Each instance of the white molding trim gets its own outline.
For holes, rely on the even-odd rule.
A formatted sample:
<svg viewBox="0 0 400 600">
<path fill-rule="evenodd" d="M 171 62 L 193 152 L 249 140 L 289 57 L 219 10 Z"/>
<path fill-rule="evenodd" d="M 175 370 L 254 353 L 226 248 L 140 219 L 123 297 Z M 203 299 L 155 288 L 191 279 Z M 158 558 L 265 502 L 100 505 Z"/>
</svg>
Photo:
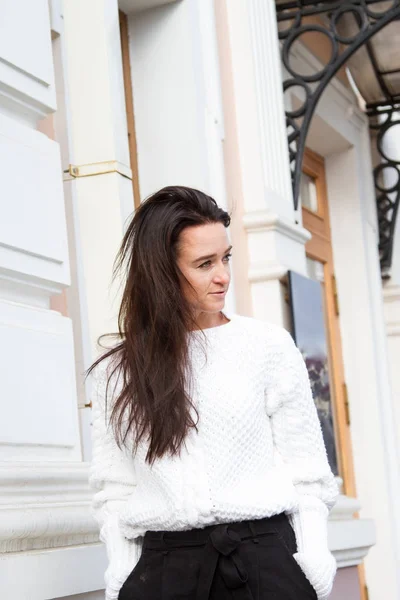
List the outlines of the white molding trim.
<svg viewBox="0 0 400 600">
<path fill-rule="evenodd" d="M 400 310 L 400 286 L 391 284 L 390 284 L 383 288 L 383 299 L 385 311 L 386 331 L 387 336 L 394 337 L 400 337 L 400 321 L 398 317 Z"/>
<path fill-rule="evenodd" d="M 36 101 L 29 96 L 15 90 L 9 91 L 11 90 L 0 81 L 0 103 L 5 107 L 9 106 L 11 111 L 19 115 L 25 116 L 25 120 L 31 120 L 31 126 L 33 126 L 39 118 L 41 119 L 54 112 L 54 107 L 44 105 Z"/>
<path fill-rule="evenodd" d="M 338 568 L 360 565 L 372 546 L 376 543 L 376 539 L 374 521 L 369 519 L 348 519 L 344 520 L 333 520 L 328 522 L 329 547 L 336 559 Z"/>
<path fill-rule="evenodd" d="M 248 279 L 250 283 L 259 283 L 282 279 L 286 275 L 288 270 L 292 268 L 299 272 L 303 272 L 302 262 L 290 263 L 290 257 L 297 256 L 296 251 L 292 246 L 300 245 L 303 251 L 306 242 L 311 238 L 311 234 L 304 228 L 291 222 L 274 212 L 267 210 L 250 212 L 244 215 L 243 224 L 249 238 L 248 243 L 250 250 L 250 257 L 248 271 Z M 259 260 L 258 256 L 253 243 L 260 244 L 255 239 L 261 234 L 265 234 L 265 242 L 271 249 L 268 260 Z M 272 238 L 269 242 L 268 237 Z"/>
<path fill-rule="evenodd" d="M 383 287 L 383 295 L 385 303 L 394 302 L 400 302 L 400 286 L 395 285 L 391 285 L 389 286 Z"/>
<path fill-rule="evenodd" d="M 119 8 L 127 14 L 137 13 L 142 11 L 156 8 L 170 4 L 176 3 L 178 0 L 119 0 Z"/>
<path fill-rule="evenodd" d="M 56 98 L 54 81 L 44 81 L 37 76 L 10 63 L 0 57 L 0 104 L 11 107 L 12 111 L 18 114 L 21 112 L 29 113 L 33 125 L 35 119 L 41 118 L 56 111 Z"/>
<path fill-rule="evenodd" d="M 387 326 L 386 330 L 387 336 L 398 337 L 400 337 L 400 322 L 396 322 L 398 323 L 392 323 L 388 325 Z"/>
<path fill-rule="evenodd" d="M 90 513 L 90 501 L 83 503 L 73 503 L 47 504 L 34 506 L 30 505 L 14 508 L 8 508 L 0 509 L 0 553 L 11 553 L 39 549 L 46 549 L 69 546 L 78 544 L 99 542 L 98 527 Z"/>
<path fill-rule="evenodd" d="M 4 248 L 6 250 L 11 250 L 9 251 L 17 252 L 22 255 L 26 255 L 32 257 L 38 258 L 42 260 L 61 265 L 63 261 L 56 257 L 50 256 L 36 252 L 33 252 L 19 246 L 9 244 L 0 242 L 0 248 Z"/>
<path fill-rule="evenodd" d="M 346 496 L 341 494 L 338 499 L 330 514 L 330 520 L 348 520 L 353 518 L 354 513 L 360 510 L 361 505 L 358 499 L 353 497 Z"/>
<path fill-rule="evenodd" d="M 77 594 L 83 594 L 104 589 L 104 573 L 107 567 L 107 559 L 105 545 L 97 543 L 89 545 L 55 549 L 51 551 L 41 551 L 23 552 L 16 554 L 2 555 L 0 563 L 0 597 L 5 599 L 32 600 L 52 600 Z"/>
<path fill-rule="evenodd" d="M 282 234 L 296 242 L 304 244 L 311 238 L 310 232 L 301 226 L 293 224 L 289 221 L 284 219 L 277 214 L 269 211 L 255 211 L 244 215 L 243 220 L 244 226 L 247 232 L 264 231 L 275 231 Z"/>
<path fill-rule="evenodd" d="M 303 226 L 294 223 L 278 214 L 269 210 L 247 212 L 243 217 L 243 224 L 248 237 L 249 258 L 248 279 L 251 284 L 258 284 L 282 280 L 287 274 L 288 270 L 293 269 L 300 273 L 305 273 L 304 245 L 312 236 Z M 266 255 L 267 260 L 261 259 L 266 254 L 261 252 L 264 247 L 270 248 Z"/>
<path fill-rule="evenodd" d="M 329 546 L 337 561 L 338 568 L 353 566 L 360 564 L 367 554 L 369 550 L 376 542 L 375 528 L 373 520 L 354 518 L 353 514 L 360 510 L 360 503 L 357 498 L 345 496 L 341 494 L 330 514 L 328 524 Z"/>
<path fill-rule="evenodd" d="M 93 493 L 88 485 L 89 463 L 66 463 L 62 462 L 34 463 L 22 462 L 20 463 L 1 463 L 0 468 L 0 552 L 12 552 L 68 546 L 73 544 L 98 542 L 98 527 L 90 511 L 91 501 Z"/>
<path fill-rule="evenodd" d="M 253 266 L 249 267 L 248 272 L 248 279 L 251 283 L 255 283 L 268 281 L 273 280 L 279 280 L 283 278 L 287 274 L 288 268 L 280 263 L 271 263 L 269 264 Z"/>
<path fill-rule="evenodd" d="M 76 484 L 86 487 L 89 491 L 88 481 L 89 463 L 81 462 L 23 462 L 15 463 L 0 463 L 0 489 L 5 488 L 4 493 L 17 493 L 21 486 L 27 483 L 35 484 L 35 489 L 39 495 L 50 491 L 59 490 L 58 486 L 62 484 L 68 484 L 69 488 L 63 493 L 69 495 L 74 492 Z"/>
<path fill-rule="evenodd" d="M 0 264 L 0 281 L 7 281 L 10 285 L 23 286 L 32 293 L 36 291 L 43 295 L 45 292 L 47 296 L 59 294 L 64 290 L 67 283 L 57 280 L 62 278 L 63 274 L 62 270 L 64 265 L 60 262 L 47 258 L 40 258 L 21 249 L 11 248 L 4 245 L 0 244 L 0 258 L 4 263 L 8 259 L 9 264 L 13 260 L 13 266 L 17 265 L 17 261 L 31 267 L 34 272 L 29 273 L 26 266 L 26 272 L 18 271 L 17 268 L 13 269 L 4 268 Z M 41 263 L 46 265 L 52 279 L 47 280 L 34 273 L 40 270 Z M 2 288 L 2 296 L 4 297 Z"/>
</svg>

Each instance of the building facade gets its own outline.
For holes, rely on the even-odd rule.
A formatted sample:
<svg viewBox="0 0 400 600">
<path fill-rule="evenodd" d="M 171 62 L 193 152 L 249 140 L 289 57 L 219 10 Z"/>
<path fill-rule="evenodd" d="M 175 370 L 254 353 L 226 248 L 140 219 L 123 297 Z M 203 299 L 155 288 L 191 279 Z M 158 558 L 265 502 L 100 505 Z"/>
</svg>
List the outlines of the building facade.
<svg viewBox="0 0 400 600">
<path fill-rule="evenodd" d="M 90 457 L 91 391 L 82 374 L 98 354 L 97 336 L 115 330 L 120 288 L 111 279 L 113 264 L 129 216 L 145 197 L 165 185 L 181 184 L 204 189 L 232 214 L 231 237 L 234 248 L 232 288 L 227 302 L 229 310 L 284 325 L 306 346 L 314 326 L 325 362 L 316 373 L 318 402 L 331 462 L 340 480 L 342 492 L 329 520 L 329 542 L 339 568 L 331 600 L 400 600 L 400 515 L 396 506 L 400 493 L 400 376 L 397 364 L 400 353 L 400 223 L 394 230 L 390 271 L 381 269 L 379 247 L 382 237 L 373 170 L 383 159 L 376 150 L 376 136 L 358 91 L 344 64 L 330 77 L 310 119 L 298 174 L 298 194 L 292 192 L 293 146 L 288 152 L 288 138 L 297 128 L 308 96 L 303 84 L 285 86 L 292 70 L 314 83 L 329 61 L 329 40 L 318 28 L 326 26 L 326 13 L 309 15 L 309 36 L 293 35 L 289 66 L 281 57 L 285 41 L 281 2 L 261 0 L 72 0 L 3 0 L 0 6 L 0 213 L 0 309 L 2 333 L 2 413 L 0 438 L 0 594 L 10 600 L 101 600 L 107 558 L 89 509 L 91 495 L 87 481 Z M 382 142 L 392 170 L 379 185 L 396 193 L 400 185 L 395 165 L 400 159 L 400 128 L 392 127 Z M 359 16 L 366 5 L 377 11 L 374 22 L 400 7 L 397 2 L 347 2 Z"/>
</svg>

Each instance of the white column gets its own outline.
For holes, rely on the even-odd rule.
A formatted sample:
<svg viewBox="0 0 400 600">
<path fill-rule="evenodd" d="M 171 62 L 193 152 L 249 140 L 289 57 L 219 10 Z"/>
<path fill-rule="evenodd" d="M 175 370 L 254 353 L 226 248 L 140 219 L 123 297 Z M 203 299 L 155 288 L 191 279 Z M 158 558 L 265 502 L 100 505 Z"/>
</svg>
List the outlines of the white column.
<svg viewBox="0 0 400 600">
<path fill-rule="evenodd" d="M 68 214 L 73 225 L 70 231 L 70 244 L 74 251 L 73 285 L 69 295 L 70 308 L 79 333 L 77 353 L 81 364 L 79 377 L 98 355 L 97 339 L 101 334 L 117 332 L 117 320 L 120 296 L 119 280 L 114 287 L 111 283 L 113 266 L 128 220 L 134 209 L 132 182 L 129 154 L 117 0 L 69 0 L 63 4 L 64 30 L 62 60 L 64 79 L 64 95 L 61 101 L 66 127 L 63 137 L 64 192 Z M 52 597 L 62 597 L 72 594 L 92 592 L 104 588 L 104 573 L 107 562 L 105 546 L 93 544 L 78 548 L 81 552 L 66 554 L 63 560 L 64 569 L 74 564 L 74 578 L 64 578 L 64 590 L 59 587 Z M 90 435 L 91 409 L 81 404 L 81 426 L 84 461 L 91 459 Z M 89 402 L 91 391 L 88 384 L 84 397 Z M 83 463 L 87 479 L 88 464 Z"/>
<path fill-rule="evenodd" d="M 118 307 L 118 299 L 110 288 L 113 262 L 122 239 L 124 227 L 134 209 L 127 132 L 117 0 L 71 0 L 64 4 L 66 85 L 67 101 L 69 154 L 63 167 L 65 173 L 65 193 L 75 212 L 76 232 L 76 244 L 80 269 L 79 276 L 85 287 L 85 296 L 80 305 L 81 317 L 85 322 L 85 358 L 87 367 L 94 357 L 97 337 L 106 332 L 116 331 L 116 319 Z"/>
<path fill-rule="evenodd" d="M 398 542 L 399 523 L 397 507 L 399 492 L 398 462 L 396 458 L 395 439 L 382 304 L 380 271 L 377 253 L 376 215 L 372 220 L 374 194 L 371 170 L 366 177 L 371 164 L 369 149 L 368 123 L 366 123 L 352 148 L 331 155 L 326 161 L 327 179 L 330 201 L 329 205 L 335 267 L 338 279 L 343 356 L 350 403 L 351 434 L 356 481 L 357 496 L 361 503 L 360 514 L 362 521 L 373 519 L 376 529 L 376 544 L 371 549 L 365 561 L 367 583 L 371 600 L 379 600 L 382 591 L 381 582 L 386 581 L 386 597 L 391 600 L 399 598 L 398 567 Z"/>
<path fill-rule="evenodd" d="M 121 240 L 125 221 L 133 209 L 120 48 L 117 0 L 67 1 L 63 6 L 56 0 L 42 0 L 36 2 L 5 0 L 0 6 L 1 23 L 8 22 L 0 37 L 0 151 L 2 155 L 0 244 L 0 308 L 3 346 L 7 349 L 2 359 L 3 412 L 6 416 L 0 426 L 0 522 L 0 596 L 39 600 L 93 592 L 104 587 L 105 549 L 98 541 L 97 527 L 89 512 L 88 465 L 82 461 L 81 440 L 85 459 L 89 459 L 88 444 L 91 411 L 83 405 L 91 398 L 89 389 L 80 402 L 82 441 L 79 433 L 77 383 L 82 384 L 83 370 L 94 360 L 98 334 L 116 330 L 116 300 L 110 287 L 112 263 Z M 57 99 L 61 107 L 54 119 L 55 134 L 62 144 L 60 161 L 60 145 L 37 130 L 37 121 L 56 111 L 56 102 L 52 50 L 57 74 Z M 69 318 L 54 310 L 54 295 L 67 291 Z M 63 189 L 62 171 L 67 172 Z"/>
<path fill-rule="evenodd" d="M 276 16 L 274 2 L 230 0 L 216 3 L 223 89 L 226 135 L 225 140 L 228 189 L 236 221 L 233 225 L 234 241 L 239 246 L 244 242 L 248 249 L 248 258 L 241 257 L 237 270 L 238 304 L 243 312 L 284 324 L 287 318 L 281 280 L 290 268 L 302 274 L 306 271 L 304 246 L 310 235 L 297 223 L 293 204 L 286 133 Z"/>
<path fill-rule="evenodd" d="M 70 556 L 82 541 L 92 542 L 98 538 L 95 524 L 88 511 L 87 469 L 81 462 L 73 331 L 72 320 L 54 308 L 54 299 L 70 286 L 70 264 L 59 144 L 42 132 L 46 128 L 38 122 L 50 118 L 56 109 L 56 98 L 52 35 L 57 37 L 61 20 L 57 14 L 57 2 L 51 1 L 52 15 L 47 0 L 3 0 L 0 4 L 0 165 L 0 314 L 2 349 L 1 365 L 0 478 L 0 596 L 6 598 L 54 598 L 50 573 L 56 570 L 58 582 L 68 580 L 60 565 L 60 547 L 70 545 Z M 43 594 L 42 581 L 47 587 L 47 595 Z"/>
<path fill-rule="evenodd" d="M 46 0 L 41 0 L 34 6 L 28 1 L 22 2 L 24 18 L 21 25 L 21 7 L 11 0 L 5 0 L 0 6 L 0 19 L 8 21 L 0 37 L 0 147 L 2 171 L 0 200 L 1 204 L 0 237 L 0 309 L 4 349 L 2 365 L 3 409 L 7 415 L 0 423 L 0 460 L 80 460 L 80 453 L 77 420 L 72 329 L 70 320 L 50 310 L 50 297 L 68 286 L 70 277 L 59 144 L 38 131 L 36 122 L 56 109 L 49 12 Z"/>
<path fill-rule="evenodd" d="M 277 20 L 274 3 L 261 0 L 252 0 L 249 4 L 250 27 L 253 52 L 258 119 L 260 127 L 261 151 L 264 184 L 267 204 L 270 209 L 275 211 L 282 217 L 293 220 L 293 205 L 287 140 L 285 123 L 284 100 L 282 90 L 280 49 L 278 41 Z"/>
</svg>

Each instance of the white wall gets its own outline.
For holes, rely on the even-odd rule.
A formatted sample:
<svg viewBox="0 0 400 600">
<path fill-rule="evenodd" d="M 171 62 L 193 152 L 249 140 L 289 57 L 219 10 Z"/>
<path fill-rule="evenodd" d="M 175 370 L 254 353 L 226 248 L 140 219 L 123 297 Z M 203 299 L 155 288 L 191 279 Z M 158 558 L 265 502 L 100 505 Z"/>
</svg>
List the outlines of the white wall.
<svg viewBox="0 0 400 600">
<path fill-rule="evenodd" d="M 334 259 L 340 307 L 340 319 L 345 377 L 349 394 L 351 421 L 350 429 L 356 478 L 357 497 L 361 504 L 360 517 L 375 520 L 377 540 L 365 560 L 370 600 L 380 600 L 382 592 L 382 580 L 385 580 L 385 597 L 394 600 L 399 597 L 398 564 L 399 520 L 396 509 L 398 494 L 400 493 L 393 412 L 383 313 L 382 292 L 377 246 L 377 225 L 367 118 L 356 109 L 354 97 L 336 80 L 327 89 L 318 104 L 306 145 L 325 156 Z M 302 50 L 296 60 L 303 61 L 303 70 L 315 61 L 307 51 Z"/>
<path fill-rule="evenodd" d="M 205 101 L 202 89 L 201 73 L 196 72 L 198 64 L 195 41 L 200 36 L 193 20 L 193 11 L 197 8 L 195 2 L 190 0 L 168 6 L 160 7 L 132 15 L 129 20 L 133 93 L 136 127 L 141 194 L 143 198 L 165 185 L 181 184 L 206 189 L 210 186 L 206 165 L 205 111 Z"/>
<path fill-rule="evenodd" d="M 380 283 L 376 249 L 376 235 L 365 230 L 370 228 L 365 222 L 361 203 L 366 199 L 362 192 L 361 179 L 353 174 L 358 172 L 360 146 L 329 156 L 327 160 L 328 191 L 330 207 L 335 267 L 341 312 L 340 317 L 345 375 L 349 393 L 351 421 L 351 434 L 356 480 L 357 496 L 361 504 L 360 516 L 374 519 L 377 533 L 377 543 L 370 551 L 365 561 L 367 582 L 371 600 L 379 600 L 382 590 L 382 573 L 386 581 L 385 596 L 394 600 L 398 597 L 396 538 L 395 491 L 390 484 L 394 466 L 392 422 L 388 421 L 384 406 L 392 402 L 387 370 L 386 353 L 380 347 L 384 341 L 385 334 L 380 296 Z"/>
<path fill-rule="evenodd" d="M 96 526 L 88 511 L 89 495 L 86 466 L 81 463 L 81 443 L 79 429 L 75 358 L 72 320 L 54 307 L 54 298 L 65 292 L 70 283 L 70 263 L 63 189 L 63 177 L 59 143 L 52 138 L 52 116 L 56 109 L 56 93 L 53 52 L 62 22 L 59 3 L 45 0 L 3 0 L 0 5 L 0 157 L 2 168 L 0 187 L 0 326 L 3 346 L 1 373 L 2 380 L 0 441 L 0 597 L 36 600 L 54 597 L 55 590 L 66 591 L 64 567 L 69 568 L 78 557 L 71 549 L 83 541 L 91 543 L 97 539 Z M 78 576 L 76 585 L 83 584 Z"/>
<path fill-rule="evenodd" d="M 70 276 L 59 144 L 37 131 L 37 120 L 55 111 L 55 93 L 49 11 L 47 0 L 41 0 L 34 5 L 23 1 L 24 19 L 21 25 L 21 6 L 10 0 L 5 0 L 0 7 L 0 18 L 3 25 L 0 47 L 0 159 L 2 166 L 0 209 L 2 216 L 0 224 L 0 304 L 2 338 L 9 351 L 4 355 L 2 380 L 4 392 L 2 398 L 9 416 L 0 427 L 0 460 L 80 460 L 80 450 L 75 389 L 75 371 L 71 320 L 49 310 L 51 296 L 60 292 L 69 284 Z M 40 417 L 46 414 L 47 423 Z"/>
</svg>

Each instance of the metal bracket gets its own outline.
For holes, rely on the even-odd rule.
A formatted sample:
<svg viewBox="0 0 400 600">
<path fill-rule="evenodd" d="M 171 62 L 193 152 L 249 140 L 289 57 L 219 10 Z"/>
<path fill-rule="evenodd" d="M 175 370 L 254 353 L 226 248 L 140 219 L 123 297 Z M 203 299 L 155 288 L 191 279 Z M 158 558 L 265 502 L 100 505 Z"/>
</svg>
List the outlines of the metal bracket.
<svg viewBox="0 0 400 600">
<path fill-rule="evenodd" d="M 400 155 L 396 157 L 392 156 L 389 149 L 384 144 L 384 136 L 391 128 L 400 125 L 400 102 L 391 106 L 370 108 L 366 111 L 369 117 L 371 132 L 376 136 L 376 148 L 380 161 L 373 171 L 376 194 L 379 232 L 379 250 L 382 276 L 385 280 L 390 277 L 390 270 L 392 259 L 396 220 L 400 202 Z"/>
<path fill-rule="evenodd" d="M 387 94 L 382 83 L 382 75 L 374 58 L 368 41 L 387 25 L 400 17 L 400 0 L 394 0 L 386 10 L 384 0 L 346 0 L 336 1 L 286 0 L 276 5 L 279 35 L 282 45 L 282 61 L 289 75 L 283 83 L 284 94 L 292 88 L 302 88 L 304 98 L 300 107 L 286 109 L 286 121 L 290 163 L 295 211 L 298 206 L 303 157 L 309 127 L 317 104 L 324 90 L 339 70 L 360 47 L 367 46 L 372 66 L 383 93 Z M 394 227 L 400 193 L 400 182 L 396 199 L 389 198 L 386 190 L 381 189 L 379 180 L 384 166 L 378 165 L 374 172 L 377 192 L 377 200 L 379 219 L 381 266 L 383 277 L 387 276 L 391 261 Z M 307 74 L 297 72 L 291 62 L 291 48 L 306 33 L 317 32 L 327 38 L 332 46 L 330 59 L 317 73 Z M 356 33 L 346 37 L 341 30 L 340 21 L 345 15 L 351 15 L 358 25 Z M 385 106 L 393 109 L 395 103 L 399 109 L 399 97 L 386 97 Z M 309 17 L 320 15 L 324 17 L 320 23 L 310 22 Z M 381 102 L 378 106 L 366 105 L 369 111 L 379 110 L 382 106 Z M 382 4 L 382 10 L 377 10 L 377 4 Z"/>
<path fill-rule="evenodd" d="M 105 161 L 101 162 L 79 165 L 69 165 L 67 170 L 64 170 L 64 180 L 68 180 L 83 177 L 87 177 L 113 173 L 117 173 L 131 180 L 132 180 L 132 173 L 131 169 L 122 163 L 115 161 Z"/>
</svg>

